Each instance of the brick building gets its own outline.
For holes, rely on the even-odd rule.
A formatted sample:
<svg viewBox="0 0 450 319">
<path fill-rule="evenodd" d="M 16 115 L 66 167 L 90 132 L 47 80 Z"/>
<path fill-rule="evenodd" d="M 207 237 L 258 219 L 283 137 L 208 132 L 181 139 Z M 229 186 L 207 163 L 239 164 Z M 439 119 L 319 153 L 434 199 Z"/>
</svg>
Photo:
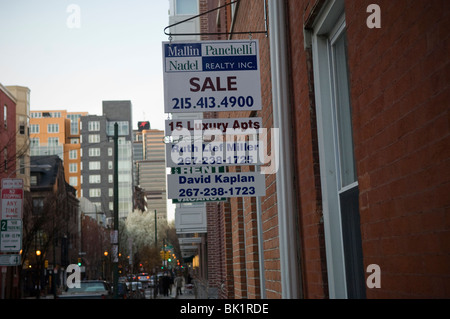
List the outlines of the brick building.
<svg viewBox="0 0 450 319">
<path fill-rule="evenodd" d="M 219 298 L 446 298 L 450 297 L 449 182 L 449 53 L 450 6 L 447 1 L 377 1 L 372 8 L 373 1 L 324 0 L 272 1 L 243 0 L 202 17 L 202 32 L 236 32 L 231 35 L 203 35 L 202 39 L 246 39 L 250 36 L 236 33 L 263 30 L 267 19 L 268 35 L 255 33 L 250 37 L 259 39 L 263 109 L 256 112 L 224 112 L 208 114 L 204 117 L 263 117 L 263 128 L 280 127 L 280 168 L 276 174 L 266 175 L 266 196 L 259 198 L 234 198 L 225 203 L 208 204 L 208 269 L 202 279 L 216 289 Z M 200 1 L 200 12 L 216 7 L 223 1 Z M 252 169 L 244 166 L 233 168 L 238 171 Z"/>
</svg>

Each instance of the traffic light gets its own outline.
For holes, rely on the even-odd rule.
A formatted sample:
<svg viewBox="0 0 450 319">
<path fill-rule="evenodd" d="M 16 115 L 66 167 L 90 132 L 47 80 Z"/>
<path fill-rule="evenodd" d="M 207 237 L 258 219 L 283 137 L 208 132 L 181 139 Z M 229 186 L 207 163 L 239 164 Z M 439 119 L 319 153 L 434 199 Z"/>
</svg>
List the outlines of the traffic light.
<svg viewBox="0 0 450 319">
<path fill-rule="evenodd" d="M 82 260 L 79 256 L 78 261 L 78 265 L 80 268 L 82 264 Z"/>
<path fill-rule="evenodd" d="M 163 261 L 165 256 L 164 254 L 164 251 L 160 251 L 160 256 Z"/>
</svg>

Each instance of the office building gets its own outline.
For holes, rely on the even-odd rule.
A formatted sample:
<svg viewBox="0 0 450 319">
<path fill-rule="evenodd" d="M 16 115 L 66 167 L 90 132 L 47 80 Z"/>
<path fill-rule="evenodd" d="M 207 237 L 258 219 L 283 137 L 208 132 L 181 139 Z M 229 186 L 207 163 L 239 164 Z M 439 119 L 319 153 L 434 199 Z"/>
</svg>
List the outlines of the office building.
<svg viewBox="0 0 450 319">
<path fill-rule="evenodd" d="M 166 183 L 165 149 L 164 138 L 164 131 L 155 129 L 134 130 L 135 138 L 133 143 L 135 151 L 134 157 L 136 173 L 136 185 L 140 187 L 144 193 L 147 199 L 147 209 L 151 211 L 157 210 L 157 218 L 167 220 L 167 206 Z"/>
<path fill-rule="evenodd" d="M 108 219 L 112 218 L 112 213 L 114 209 L 114 174 L 114 124 L 118 123 L 118 140 L 119 200 L 119 218 L 125 218 L 132 211 L 133 195 L 132 149 L 131 114 L 132 106 L 130 101 L 103 101 L 102 109 L 104 115 L 89 115 L 81 117 L 81 128 L 80 137 L 82 146 L 81 159 L 82 175 L 81 173 L 82 185 L 82 196 L 86 198 L 98 207 L 98 211 L 106 214 Z"/>
</svg>

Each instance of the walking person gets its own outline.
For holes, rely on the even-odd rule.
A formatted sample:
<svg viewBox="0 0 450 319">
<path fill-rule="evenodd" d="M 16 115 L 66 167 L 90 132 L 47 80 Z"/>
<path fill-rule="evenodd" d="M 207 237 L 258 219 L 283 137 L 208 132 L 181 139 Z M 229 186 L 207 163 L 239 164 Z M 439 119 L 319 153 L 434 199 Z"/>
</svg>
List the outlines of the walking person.
<svg viewBox="0 0 450 319">
<path fill-rule="evenodd" d="M 176 288 L 176 296 L 181 295 L 182 295 L 181 288 L 183 284 L 183 278 L 179 272 L 178 274 L 174 281 Z"/>
</svg>

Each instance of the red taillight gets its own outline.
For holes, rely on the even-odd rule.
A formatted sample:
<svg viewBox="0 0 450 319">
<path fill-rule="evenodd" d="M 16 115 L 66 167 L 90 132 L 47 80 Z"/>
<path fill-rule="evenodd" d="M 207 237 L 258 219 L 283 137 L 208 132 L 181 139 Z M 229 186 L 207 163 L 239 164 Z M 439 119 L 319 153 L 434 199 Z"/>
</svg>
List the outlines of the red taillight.
<svg viewBox="0 0 450 319">
<path fill-rule="evenodd" d="M 148 279 L 149 279 L 149 276 L 145 277 Z"/>
<path fill-rule="evenodd" d="M 138 276 L 138 280 L 140 280 L 140 276 Z"/>
</svg>

